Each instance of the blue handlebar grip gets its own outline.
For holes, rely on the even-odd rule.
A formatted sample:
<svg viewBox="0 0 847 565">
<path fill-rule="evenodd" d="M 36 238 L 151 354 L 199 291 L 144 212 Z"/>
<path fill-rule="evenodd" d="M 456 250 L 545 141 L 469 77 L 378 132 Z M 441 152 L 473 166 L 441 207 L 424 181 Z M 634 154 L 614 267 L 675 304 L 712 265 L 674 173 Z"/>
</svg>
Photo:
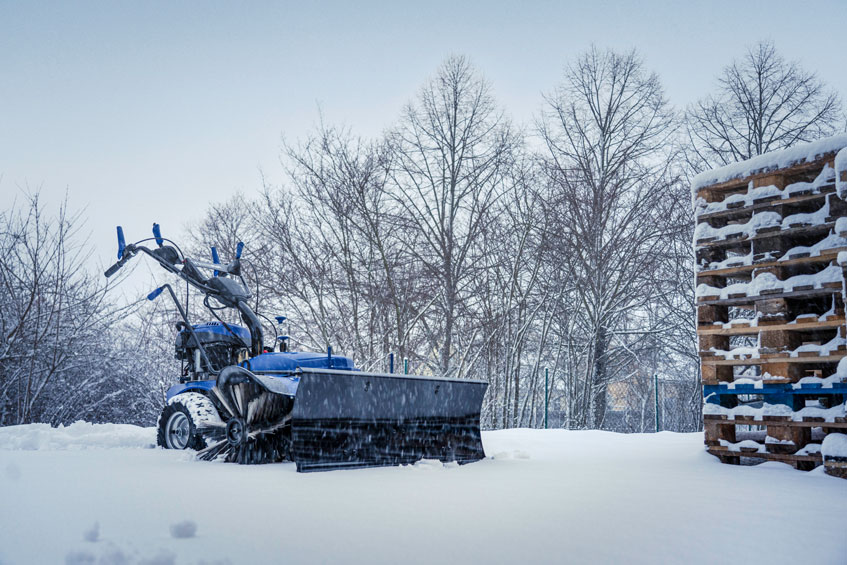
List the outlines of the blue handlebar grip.
<svg viewBox="0 0 847 565">
<path fill-rule="evenodd" d="M 153 223 L 153 234 L 157 244 L 160 247 L 162 247 L 164 242 L 161 234 L 160 227 L 158 223 Z"/>
<path fill-rule="evenodd" d="M 162 286 L 149 293 L 147 297 L 148 300 L 151 301 L 155 300 L 163 291 L 164 290 L 164 286 Z"/>
<path fill-rule="evenodd" d="M 211 252 L 214 265 L 215 264 L 220 264 L 218 252 L 215 246 L 211 246 Z M 214 272 L 214 276 L 218 276 L 220 271 L 216 270 Z"/>
<path fill-rule="evenodd" d="M 123 254 L 126 246 L 125 241 L 123 230 L 121 226 L 117 226 L 118 250 L 117 257 L 119 260 L 123 258 Z"/>
<path fill-rule="evenodd" d="M 237 245 L 236 252 L 236 259 L 240 259 L 244 247 L 244 243 L 240 241 Z"/>
</svg>

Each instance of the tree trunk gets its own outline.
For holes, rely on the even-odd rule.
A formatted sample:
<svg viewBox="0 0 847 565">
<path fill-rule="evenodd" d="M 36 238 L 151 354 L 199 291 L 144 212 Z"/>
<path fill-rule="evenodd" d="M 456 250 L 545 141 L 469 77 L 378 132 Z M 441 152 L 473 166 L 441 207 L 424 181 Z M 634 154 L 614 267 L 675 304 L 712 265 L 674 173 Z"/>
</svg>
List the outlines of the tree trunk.
<svg viewBox="0 0 847 565">
<path fill-rule="evenodd" d="M 595 333 L 595 354 L 594 363 L 593 386 L 591 387 L 593 412 L 592 417 L 593 423 L 592 428 L 597 429 L 601 428 L 603 424 L 605 416 L 607 403 L 607 362 L 606 353 L 608 345 L 608 340 L 605 328 L 601 326 Z"/>
</svg>

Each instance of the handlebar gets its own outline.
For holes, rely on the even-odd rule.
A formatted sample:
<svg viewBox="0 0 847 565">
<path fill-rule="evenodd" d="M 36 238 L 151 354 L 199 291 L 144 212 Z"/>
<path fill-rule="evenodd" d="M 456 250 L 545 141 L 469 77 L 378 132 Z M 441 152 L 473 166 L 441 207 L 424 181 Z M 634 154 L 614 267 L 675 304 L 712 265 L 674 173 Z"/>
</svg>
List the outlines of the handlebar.
<svg viewBox="0 0 847 565">
<path fill-rule="evenodd" d="M 147 254 L 158 262 L 162 267 L 186 281 L 199 290 L 207 294 L 220 295 L 220 289 L 215 285 L 209 285 L 210 279 L 205 278 L 197 269 L 208 269 L 215 272 L 215 277 L 221 275 L 240 276 L 238 259 L 228 267 L 224 268 L 219 264 L 197 261 L 187 258 L 181 260 L 174 250 L 168 246 L 150 249 L 142 245 L 130 243 L 126 245 L 122 254 L 122 258 L 106 270 L 104 274 L 107 278 L 112 276 L 119 270 L 132 258 L 140 252 Z"/>
<path fill-rule="evenodd" d="M 181 278 L 199 290 L 210 295 L 221 296 L 221 290 L 220 285 L 212 282 L 218 275 L 240 277 L 240 257 L 244 247 L 242 242 L 237 243 L 236 258 L 228 267 L 220 265 L 216 247 L 212 247 L 214 263 L 192 260 L 184 257 L 181 252 L 168 245 L 164 245 L 166 240 L 162 237 L 160 228 L 158 224 L 153 224 L 153 239 L 159 247 L 152 250 L 141 244 L 144 240 L 135 243 L 125 244 L 123 231 L 121 227 L 117 227 L 119 248 L 119 260 L 106 270 L 104 274 L 107 278 L 112 276 L 125 265 L 127 261 L 140 252 L 147 254 L 158 262 L 162 267 Z M 199 272 L 198 268 L 212 270 L 214 274 L 212 278 L 208 278 Z"/>
<path fill-rule="evenodd" d="M 119 269 L 123 267 L 126 262 L 134 255 L 134 251 L 124 251 L 122 255 L 121 259 L 119 260 L 106 270 L 104 274 L 107 278 L 115 274 Z M 127 245 L 127 250 L 129 247 Z"/>
<path fill-rule="evenodd" d="M 263 352 L 263 342 L 261 324 L 246 302 L 252 297 L 242 276 L 240 259 L 244 248 L 243 242 L 238 242 L 236 249 L 236 259 L 225 268 L 220 264 L 216 247 L 212 247 L 213 263 L 192 260 L 184 256 L 175 243 L 162 237 L 159 225 L 153 224 L 153 238 L 143 239 L 135 243 L 124 244 L 123 229 L 118 226 L 119 260 L 105 271 L 105 277 L 111 277 L 132 258 L 139 253 L 147 254 L 163 267 L 206 295 L 206 299 L 213 296 L 222 306 L 238 309 L 251 334 L 251 349 L 255 357 Z M 166 284 L 154 290 L 147 296 L 148 300 L 154 300 L 165 288 L 169 291 L 186 324 L 188 319 L 170 285 Z M 158 247 L 151 249 L 141 244 L 151 239 L 155 241 Z M 210 269 L 214 274 L 210 278 L 197 269 Z M 214 312 L 214 308 L 204 300 L 204 304 Z M 234 279 L 240 279 L 240 285 Z"/>
<path fill-rule="evenodd" d="M 124 262 L 122 259 L 114 264 L 108 269 L 106 270 L 104 274 L 107 278 L 112 276 L 113 275 L 123 266 Z"/>
</svg>

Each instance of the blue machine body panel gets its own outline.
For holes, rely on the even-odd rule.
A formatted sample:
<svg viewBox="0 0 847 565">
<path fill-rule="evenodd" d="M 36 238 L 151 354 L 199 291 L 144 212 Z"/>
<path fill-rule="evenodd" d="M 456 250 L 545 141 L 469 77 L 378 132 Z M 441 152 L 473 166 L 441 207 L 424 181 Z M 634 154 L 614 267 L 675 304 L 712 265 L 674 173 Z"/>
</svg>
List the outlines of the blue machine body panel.
<svg viewBox="0 0 847 565">
<path fill-rule="evenodd" d="M 212 389 L 215 385 L 215 380 L 205 380 L 201 381 L 190 381 L 185 383 L 181 383 L 171 386 L 168 390 L 166 396 L 167 401 L 170 401 L 172 397 L 185 392 L 197 392 L 204 393 Z"/>
<path fill-rule="evenodd" d="M 311 352 L 267 352 L 241 363 L 242 366 L 255 373 L 270 376 L 279 379 L 290 396 L 295 396 L 300 379 L 298 372 L 299 368 L 347 370 L 357 371 L 352 360 L 348 357 L 323 354 Z M 217 382 L 214 380 L 191 381 L 174 385 L 167 390 L 167 401 L 177 395 L 186 392 L 194 392 L 205 393 L 211 390 Z M 198 330 L 231 335 L 225 327 L 219 324 L 212 323 L 195 326 Z M 244 328 L 230 324 L 239 337 L 243 337 L 238 330 L 245 330 L 247 343 L 250 339 L 250 333 Z"/>
<path fill-rule="evenodd" d="M 342 370 L 355 370 L 352 360 L 346 357 L 310 352 L 267 352 L 243 362 L 242 366 L 255 373 L 265 373 L 285 371 L 294 371 L 300 368 L 324 368 Z"/>
<path fill-rule="evenodd" d="M 199 334 L 217 334 L 230 337 L 233 333 L 243 341 L 249 345 L 251 341 L 251 335 L 248 329 L 242 326 L 235 324 L 227 324 L 232 331 L 232 333 L 220 322 L 215 321 L 194 325 L 192 326 L 195 332 Z M 183 333 L 188 330 L 182 330 Z"/>
</svg>

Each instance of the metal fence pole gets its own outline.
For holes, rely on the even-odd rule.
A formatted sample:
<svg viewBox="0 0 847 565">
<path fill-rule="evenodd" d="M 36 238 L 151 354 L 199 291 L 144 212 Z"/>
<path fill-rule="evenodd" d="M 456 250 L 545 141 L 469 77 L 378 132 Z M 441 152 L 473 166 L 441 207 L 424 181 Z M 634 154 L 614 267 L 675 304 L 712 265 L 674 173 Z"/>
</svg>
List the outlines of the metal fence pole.
<svg viewBox="0 0 847 565">
<path fill-rule="evenodd" d="M 658 383 L 658 373 L 654 373 L 654 384 L 655 406 L 655 429 L 657 433 L 659 430 L 659 406 Z"/>
<path fill-rule="evenodd" d="M 546 367 L 544 367 L 544 429 L 547 430 L 547 404 L 550 399 L 550 395 L 548 391 L 548 387 L 549 377 L 550 370 Z"/>
</svg>

